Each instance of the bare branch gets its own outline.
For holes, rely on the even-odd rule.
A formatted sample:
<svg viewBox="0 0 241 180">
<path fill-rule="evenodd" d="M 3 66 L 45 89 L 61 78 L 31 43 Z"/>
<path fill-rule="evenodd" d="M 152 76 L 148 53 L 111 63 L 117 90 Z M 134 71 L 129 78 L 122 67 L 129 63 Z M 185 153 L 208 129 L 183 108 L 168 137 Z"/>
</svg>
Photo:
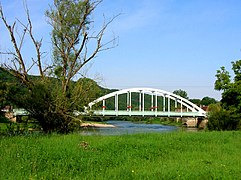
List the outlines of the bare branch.
<svg viewBox="0 0 241 180">
<path fill-rule="evenodd" d="M 33 58 L 32 57 L 32 64 L 27 70 L 28 73 L 36 63 L 37 64 L 36 60 L 35 62 Z"/>
<path fill-rule="evenodd" d="M 81 65 L 76 72 L 76 73 L 86 64 L 92 59 L 96 56 L 97 53 L 104 50 L 111 49 L 111 47 L 106 48 L 102 49 L 102 48 L 110 43 L 110 42 L 114 42 L 115 40 L 115 38 L 112 40 L 104 44 L 101 44 L 104 33 L 106 29 L 109 25 L 111 23 L 119 16 L 121 15 L 119 14 L 115 16 L 107 22 L 99 32 L 96 37 L 97 39 L 97 41 L 96 48 L 92 54 L 93 55 L 91 55 L 86 59 L 84 61 Z"/>
<path fill-rule="evenodd" d="M 116 42 L 117 39 L 118 41 L 118 37 L 117 37 L 113 38 L 113 39 L 109 41 L 104 44 L 102 44 L 102 47 L 106 47 L 99 50 L 99 52 L 112 49 L 118 46 L 118 43 L 114 43 Z M 107 47 L 109 45 L 110 44 L 114 44 L 111 46 Z"/>
<path fill-rule="evenodd" d="M 30 18 L 29 10 L 25 1 L 25 5 L 27 17 L 29 26 L 29 34 L 31 38 L 33 43 L 34 43 L 37 56 L 37 63 L 41 77 L 42 77 L 42 79 L 44 78 L 44 74 L 42 68 L 41 58 L 41 54 L 40 50 L 42 45 L 42 38 L 39 42 L 37 41 L 36 40 L 33 35 L 32 26 L 32 22 Z"/>
<path fill-rule="evenodd" d="M 22 56 L 20 49 L 21 45 L 20 47 L 18 47 L 16 38 L 15 37 L 14 33 L 16 22 L 14 22 L 12 26 L 8 24 L 8 23 L 5 17 L 3 11 L 2 6 L 0 6 L 0 15 L 3 22 L 9 33 L 11 40 L 12 43 L 15 51 L 15 53 L 13 53 L 16 58 L 20 68 L 20 73 L 14 72 L 18 78 L 22 79 L 26 84 L 30 81 L 28 80 L 27 76 L 27 73 L 23 57 Z M 20 77 L 19 74 L 22 73 L 22 74 Z"/>
</svg>

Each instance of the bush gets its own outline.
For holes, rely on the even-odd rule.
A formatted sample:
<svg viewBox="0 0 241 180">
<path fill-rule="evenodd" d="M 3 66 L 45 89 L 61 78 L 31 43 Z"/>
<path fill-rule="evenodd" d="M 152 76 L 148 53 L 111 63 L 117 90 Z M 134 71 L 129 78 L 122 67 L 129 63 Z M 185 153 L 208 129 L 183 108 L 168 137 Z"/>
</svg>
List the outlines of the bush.
<svg viewBox="0 0 241 180">
<path fill-rule="evenodd" d="M 236 130 L 240 129 L 241 122 L 240 120 L 241 118 L 237 115 L 236 115 L 230 111 L 222 109 L 221 109 L 217 111 L 210 112 L 208 119 L 208 121 L 207 128 L 210 130 Z"/>
</svg>

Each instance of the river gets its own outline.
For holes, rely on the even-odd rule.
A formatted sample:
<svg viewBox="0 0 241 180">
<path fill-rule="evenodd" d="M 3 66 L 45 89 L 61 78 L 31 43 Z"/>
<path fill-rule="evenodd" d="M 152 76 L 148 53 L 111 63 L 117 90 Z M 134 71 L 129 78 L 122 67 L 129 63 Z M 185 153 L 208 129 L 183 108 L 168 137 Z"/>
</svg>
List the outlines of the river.
<svg viewBox="0 0 241 180">
<path fill-rule="evenodd" d="M 158 124 L 152 124 L 138 123 L 127 121 L 120 121 L 117 120 L 113 121 L 108 121 L 105 123 L 113 125 L 116 127 L 112 128 L 107 127 L 103 128 L 94 128 L 88 127 L 90 128 L 84 128 L 81 132 L 82 135 L 120 135 L 127 134 L 146 133 L 151 133 L 155 132 L 156 133 L 160 133 L 177 130 L 177 127 L 173 126 L 169 126 Z"/>
</svg>

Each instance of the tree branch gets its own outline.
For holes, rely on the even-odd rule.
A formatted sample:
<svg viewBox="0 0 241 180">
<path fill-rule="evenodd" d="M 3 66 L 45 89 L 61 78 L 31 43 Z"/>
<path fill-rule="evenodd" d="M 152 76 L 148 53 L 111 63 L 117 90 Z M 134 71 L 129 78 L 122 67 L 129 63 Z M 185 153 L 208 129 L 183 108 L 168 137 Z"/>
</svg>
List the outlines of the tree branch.
<svg viewBox="0 0 241 180">
<path fill-rule="evenodd" d="M 17 61 L 19 64 L 20 68 L 20 72 L 18 73 L 17 74 L 15 70 L 15 72 L 16 76 L 21 79 L 26 84 L 30 83 L 27 77 L 27 73 L 23 57 L 22 56 L 20 49 L 21 49 L 21 45 L 20 47 L 18 47 L 16 38 L 15 37 L 14 33 L 16 22 L 14 22 L 12 26 L 8 24 L 8 23 L 5 17 L 4 16 L 3 10 L 1 4 L 0 5 L 0 15 L 3 22 L 9 33 L 11 40 L 12 43 L 15 51 L 14 55 L 17 59 Z M 21 76 L 18 75 L 21 74 Z"/>
<path fill-rule="evenodd" d="M 28 30 L 26 26 L 26 28 L 28 31 L 32 41 L 35 46 L 35 48 L 37 56 L 37 67 L 38 65 L 40 75 L 43 80 L 44 76 L 44 75 L 42 67 L 41 58 L 41 51 L 40 51 L 42 44 L 42 38 L 39 42 L 37 41 L 36 40 L 33 35 L 32 26 L 32 22 L 30 18 L 29 10 L 25 1 L 24 0 L 25 4 L 25 10 L 27 15 L 28 25 L 29 23 L 29 28 Z"/>
</svg>

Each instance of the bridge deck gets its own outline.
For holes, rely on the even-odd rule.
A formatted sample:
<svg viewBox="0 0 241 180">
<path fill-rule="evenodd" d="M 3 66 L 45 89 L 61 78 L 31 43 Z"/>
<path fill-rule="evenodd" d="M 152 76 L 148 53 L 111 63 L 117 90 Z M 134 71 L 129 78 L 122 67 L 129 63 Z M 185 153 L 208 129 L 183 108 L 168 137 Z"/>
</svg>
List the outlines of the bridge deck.
<svg viewBox="0 0 241 180">
<path fill-rule="evenodd" d="M 158 112 L 152 111 L 127 111 L 121 110 L 117 111 L 113 110 L 101 110 L 97 111 L 93 111 L 92 114 L 98 116 L 147 116 L 166 117 L 206 117 L 206 114 L 203 114 L 199 112 L 171 112 L 173 111 L 168 112 L 156 111 Z M 20 116 L 29 115 L 29 113 L 23 109 L 14 109 L 14 116 Z M 76 112 L 78 113 L 75 115 L 81 115 L 79 114 L 86 115 L 86 113 L 84 113 Z"/>
<path fill-rule="evenodd" d="M 102 116 L 148 116 L 171 117 L 205 117 L 205 115 L 200 113 L 201 112 L 166 112 L 156 111 L 158 112 L 152 111 L 120 111 L 108 110 L 103 111 L 99 110 L 101 111 L 93 111 L 93 115 Z"/>
</svg>

